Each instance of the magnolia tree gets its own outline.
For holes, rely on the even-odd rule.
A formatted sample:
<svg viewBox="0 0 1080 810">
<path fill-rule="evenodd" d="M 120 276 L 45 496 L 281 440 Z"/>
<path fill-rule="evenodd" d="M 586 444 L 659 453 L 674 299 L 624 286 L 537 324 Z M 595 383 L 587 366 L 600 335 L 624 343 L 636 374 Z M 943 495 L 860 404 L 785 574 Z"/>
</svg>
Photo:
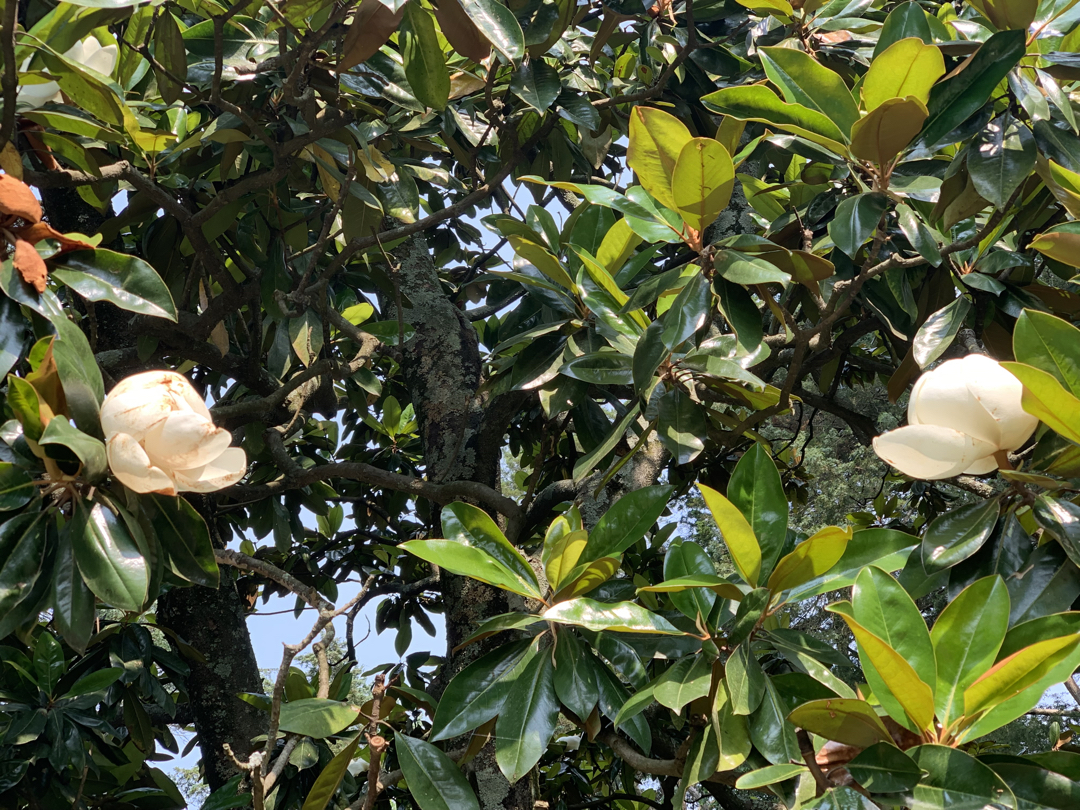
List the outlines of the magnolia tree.
<svg viewBox="0 0 1080 810">
<path fill-rule="evenodd" d="M 1080 329 L 1080 149 L 1076 106 L 1080 9 L 1074 0 L 884 0 L 614 0 L 266 0 L 8 2 L 1 17 L 0 215 L 5 248 L 0 281 L 0 806 L 179 808 L 185 801 L 160 764 L 178 750 L 175 728 L 194 729 L 211 808 L 553 808 L 783 805 L 788 808 L 1074 808 L 1080 805 L 1080 759 L 1066 735 L 1042 752 L 999 754 L 979 739 L 1029 712 L 1080 665 Z M 872 512 L 806 534 L 789 526 L 789 503 L 808 497 L 801 457 L 823 412 L 895 467 Z M 312 609 L 308 635 L 288 640 L 272 683 L 261 680 L 244 617 L 259 591 Z M 684 499 L 697 492 L 713 515 L 725 548 L 715 557 L 676 530 Z M 401 660 L 374 661 L 353 633 L 355 616 L 372 600 Z M 854 406 L 857 388 L 908 401 L 907 425 L 895 430 Z M 407 654 L 415 625 L 430 631 L 444 622 L 447 649 Z M 373 679 L 368 703 L 348 701 L 359 679 Z M 802 630 L 811 615 L 838 645 Z M 516 497 L 504 485 L 504 460 L 514 460 Z M 310 651 L 317 665 L 309 678 L 293 659 Z M 355 599 L 338 598 L 344 582 L 362 583 Z"/>
</svg>

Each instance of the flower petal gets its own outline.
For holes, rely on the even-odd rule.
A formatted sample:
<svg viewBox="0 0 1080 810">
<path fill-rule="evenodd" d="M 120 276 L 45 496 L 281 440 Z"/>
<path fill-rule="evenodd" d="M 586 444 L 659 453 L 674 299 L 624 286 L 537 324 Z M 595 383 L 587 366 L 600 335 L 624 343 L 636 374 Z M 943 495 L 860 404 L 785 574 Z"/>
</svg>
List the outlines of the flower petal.
<svg viewBox="0 0 1080 810">
<path fill-rule="evenodd" d="M 190 411 L 210 421 L 210 415 L 204 401 L 186 378 L 176 372 L 164 370 L 156 370 L 130 376 L 120 381 L 110 392 L 103 403 L 101 411 L 102 427 L 106 437 L 118 432 L 125 432 L 142 441 L 148 430 L 162 418 L 175 411 Z"/>
<path fill-rule="evenodd" d="M 1038 419 L 1024 411 L 1021 403 L 1023 387 L 1019 380 L 990 358 L 985 358 L 975 363 L 981 372 L 968 380 L 968 388 L 986 411 L 1000 424 L 1002 436 L 998 446 L 1003 449 L 1014 450 L 1020 447 L 1031 435 L 1038 425 Z M 981 355 L 971 355 L 968 359 L 972 359 Z"/>
<path fill-rule="evenodd" d="M 964 474 L 975 475 L 983 475 L 994 471 L 998 469 L 999 465 L 993 454 L 973 462 L 973 464 L 963 471 Z"/>
<path fill-rule="evenodd" d="M 244 449 L 232 446 L 205 467 L 174 472 L 179 491 L 212 492 L 234 485 L 243 478 L 247 470 L 247 461 Z"/>
<path fill-rule="evenodd" d="M 108 439 L 106 446 L 108 461 L 114 476 L 131 490 L 140 493 L 158 493 L 172 496 L 178 494 L 173 480 L 165 472 L 151 463 L 143 447 L 130 435 L 118 433 Z"/>
<path fill-rule="evenodd" d="M 991 444 L 950 428 L 924 424 L 907 426 L 886 433 L 873 439 L 874 451 L 885 461 L 910 477 L 931 480 L 948 478 L 959 474 L 978 461 L 995 452 L 997 448 Z"/>
<path fill-rule="evenodd" d="M 187 470 L 206 465 L 221 455 L 231 444 L 231 434 L 227 431 L 216 427 L 209 419 L 187 410 L 177 410 L 172 412 L 151 427 L 146 433 L 143 443 L 147 453 L 153 462 L 170 471 Z"/>
<path fill-rule="evenodd" d="M 947 361 L 922 377 L 913 389 L 909 405 L 909 423 L 917 425 L 932 425 L 951 428 L 998 447 L 1002 437 L 1001 425 L 987 409 L 983 407 L 969 386 L 969 382 L 976 382 L 987 370 L 986 364 L 997 368 L 995 361 L 981 355 L 972 355 L 966 358 Z M 976 357 L 982 360 L 971 360 Z"/>
</svg>

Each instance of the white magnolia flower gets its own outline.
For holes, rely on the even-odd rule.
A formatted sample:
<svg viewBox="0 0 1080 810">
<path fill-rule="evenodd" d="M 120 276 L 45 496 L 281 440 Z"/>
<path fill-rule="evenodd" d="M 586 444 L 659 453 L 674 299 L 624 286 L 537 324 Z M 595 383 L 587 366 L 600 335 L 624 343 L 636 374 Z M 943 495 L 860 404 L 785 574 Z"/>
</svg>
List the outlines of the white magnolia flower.
<svg viewBox="0 0 1080 810">
<path fill-rule="evenodd" d="M 215 426 L 203 400 L 185 377 L 172 371 L 151 371 L 124 378 L 107 396 L 101 408 L 101 418 L 110 466 L 114 475 L 129 488 L 140 493 L 152 492 L 173 495 L 180 491 L 211 492 L 233 485 L 245 475 L 247 463 L 244 449 L 231 447 L 231 433 Z"/>
<path fill-rule="evenodd" d="M 95 36 L 88 36 L 63 54 L 66 58 L 105 76 L 111 75 L 118 59 L 118 49 L 116 45 L 103 46 Z M 51 101 L 61 101 L 58 83 L 51 81 L 41 83 L 20 83 L 17 100 L 38 108 Z M 26 71 L 33 57 L 28 57 L 21 66 L 21 71 Z"/>
<path fill-rule="evenodd" d="M 990 357 L 974 354 L 960 359 L 950 360 L 919 378 L 911 393 L 908 409 L 908 425 L 881 435 L 873 440 L 874 451 L 885 461 L 910 477 L 931 480 L 948 478 L 962 473 L 985 474 L 998 468 L 997 453 L 1017 449 L 1031 436 L 1039 421 L 1021 407 L 1022 384 Z"/>
</svg>

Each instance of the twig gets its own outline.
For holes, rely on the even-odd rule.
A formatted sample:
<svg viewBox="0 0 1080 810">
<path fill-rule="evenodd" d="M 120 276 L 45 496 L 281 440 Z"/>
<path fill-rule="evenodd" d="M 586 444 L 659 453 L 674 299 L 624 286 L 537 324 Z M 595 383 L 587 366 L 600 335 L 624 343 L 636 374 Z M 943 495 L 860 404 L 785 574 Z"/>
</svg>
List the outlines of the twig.
<svg viewBox="0 0 1080 810">
<path fill-rule="evenodd" d="M 3 56 L 4 70 L 2 80 L 3 111 L 0 123 L 0 150 L 4 149 L 10 141 L 14 132 L 16 120 L 16 103 L 18 88 L 18 67 L 15 60 L 15 38 L 19 3 L 11 1 L 4 6 L 2 27 L 0 27 L 0 50 Z"/>
</svg>

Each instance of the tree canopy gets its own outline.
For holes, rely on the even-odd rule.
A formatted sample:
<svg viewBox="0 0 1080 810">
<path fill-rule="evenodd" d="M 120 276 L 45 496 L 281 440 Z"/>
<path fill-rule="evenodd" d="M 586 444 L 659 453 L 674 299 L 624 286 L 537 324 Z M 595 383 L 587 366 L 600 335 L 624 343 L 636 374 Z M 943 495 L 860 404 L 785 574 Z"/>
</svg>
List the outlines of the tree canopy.
<svg viewBox="0 0 1080 810">
<path fill-rule="evenodd" d="M 997 753 L 978 741 L 1035 708 L 1061 682 L 1080 696 L 1080 7 L 1075 0 L 6 0 L 0 21 L 0 805 L 13 808 L 182 808 L 185 800 L 160 765 L 178 751 L 175 727 L 194 728 L 210 793 L 204 807 L 418 809 L 744 807 L 1064 810 L 1080 806 L 1080 757 L 1065 737 L 1038 753 Z M 305 638 L 286 639 L 281 666 L 265 690 L 246 627 L 247 612 L 275 594 L 314 618 Z M 394 634 L 400 661 L 369 661 L 352 628 L 363 606 L 379 599 L 377 629 Z M 921 479 L 886 472 L 864 506 L 846 515 L 853 477 L 879 455 Z M 414 629 L 445 623 L 446 651 L 407 654 Z"/>
</svg>

